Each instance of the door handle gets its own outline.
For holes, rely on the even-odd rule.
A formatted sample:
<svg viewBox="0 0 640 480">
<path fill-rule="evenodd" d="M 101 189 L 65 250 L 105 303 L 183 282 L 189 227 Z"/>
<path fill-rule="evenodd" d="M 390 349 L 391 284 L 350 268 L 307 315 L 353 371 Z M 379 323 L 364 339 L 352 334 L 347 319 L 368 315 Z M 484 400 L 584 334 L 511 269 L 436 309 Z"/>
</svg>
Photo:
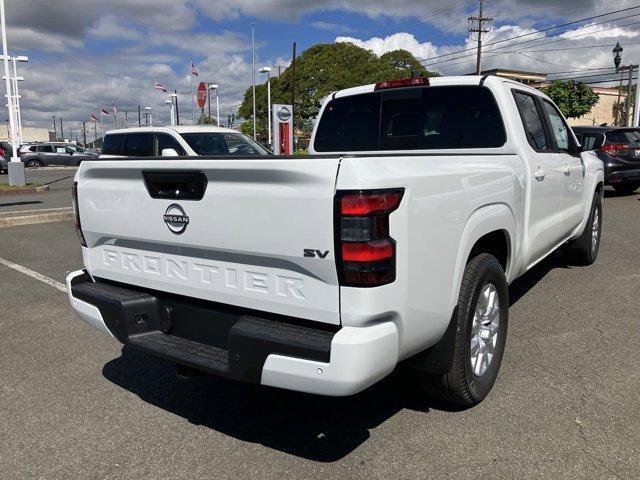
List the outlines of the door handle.
<svg viewBox="0 0 640 480">
<path fill-rule="evenodd" d="M 544 170 L 539 170 L 534 173 L 534 178 L 538 181 L 542 181 L 545 179 L 546 175 L 546 171 Z"/>
</svg>

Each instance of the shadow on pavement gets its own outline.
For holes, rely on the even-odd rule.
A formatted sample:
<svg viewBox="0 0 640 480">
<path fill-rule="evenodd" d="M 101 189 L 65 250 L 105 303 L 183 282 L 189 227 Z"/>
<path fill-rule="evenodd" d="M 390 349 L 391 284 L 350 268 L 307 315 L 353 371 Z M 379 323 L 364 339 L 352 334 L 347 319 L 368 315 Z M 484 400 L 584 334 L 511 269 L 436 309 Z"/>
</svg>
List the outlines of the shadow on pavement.
<svg viewBox="0 0 640 480">
<path fill-rule="evenodd" d="M 511 306 L 518 302 L 521 298 L 540 282 L 549 272 L 557 268 L 562 268 L 564 269 L 573 268 L 562 252 L 556 251 L 526 273 L 511 283 L 509 287 L 509 302 Z"/>
<path fill-rule="evenodd" d="M 21 201 L 23 202 L 18 202 L 0 203 L 0 207 L 8 207 L 15 206 L 28 205 L 39 204 L 44 203 L 41 201 Z"/>
<path fill-rule="evenodd" d="M 452 411 L 456 408 L 430 400 L 417 387 L 417 379 L 410 379 L 407 370 L 401 368 L 377 384 L 357 395 L 342 398 L 315 396 L 232 381 L 214 376 L 192 378 L 188 381 L 178 380 L 174 364 L 124 345 L 120 357 L 109 362 L 102 368 L 104 377 L 115 384 L 135 394 L 150 404 L 186 419 L 193 424 L 202 425 L 237 439 L 260 444 L 273 449 L 315 461 L 328 462 L 338 461 L 370 438 L 370 430 L 382 424 L 404 408 L 427 413 L 430 409 Z M 571 268 L 561 253 L 556 252 L 510 286 L 510 296 L 512 306 L 554 268 Z"/>
<path fill-rule="evenodd" d="M 299 457 L 322 462 L 331 462 L 341 459 L 370 438 L 370 431 L 404 409 L 428 412 L 430 408 L 443 409 L 447 407 L 432 403 L 405 379 L 403 370 L 396 372 L 362 393 L 349 397 L 322 397 L 232 381 L 213 376 L 193 378 L 187 381 L 178 380 L 174 364 L 125 346 L 120 357 L 109 362 L 103 367 L 103 375 L 111 382 L 135 394 L 148 403 L 186 419 L 193 424 L 202 425 L 243 441 L 252 442 Z"/>
</svg>

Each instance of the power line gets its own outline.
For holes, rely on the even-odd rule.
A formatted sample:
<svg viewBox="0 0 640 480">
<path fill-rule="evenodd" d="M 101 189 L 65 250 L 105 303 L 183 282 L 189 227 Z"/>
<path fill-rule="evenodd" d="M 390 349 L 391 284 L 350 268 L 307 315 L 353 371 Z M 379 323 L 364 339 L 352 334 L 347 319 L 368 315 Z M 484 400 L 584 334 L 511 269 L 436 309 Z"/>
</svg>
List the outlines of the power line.
<svg viewBox="0 0 640 480">
<path fill-rule="evenodd" d="M 546 41 L 533 46 L 536 47 L 548 44 L 560 42 L 577 38 L 595 33 L 599 33 L 618 28 L 635 25 L 640 22 L 635 22 L 627 24 L 616 25 L 593 32 L 587 32 L 555 40 Z M 521 42 L 517 42 L 513 44 L 486 50 L 485 53 L 500 51 L 503 48 L 513 47 L 533 41 L 543 40 L 547 38 L 555 37 L 569 32 L 576 31 L 586 27 L 582 26 L 577 28 L 563 31 L 544 37 L 528 40 Z M 425 64 L 425 66 L 430 66 L 468 57 L 474 54 L 468 54 L 449 59 L 441 60 Z M 590 25 L 588 26 L 594 26 L 613 21 L 621 20 L 621 18 L 609 20 Z M 523 47 L 518 49 L 506 51 L 503 53 L 508 53 L 524 51 Z M 629 17 L 636 17 L 640 14 L 634 14 Z"/>
<path fill-rule="evenodd" d="M 530 53 L 541 52 L 556 51 L 573 50 L 577 49 L 596 48 L 614 47 L 616 44 L 603 44 L 599 45 L 591 45 L 583 46 L 567 47 L 550 49 L 528 50 L 522 50 L 525 52 Z M 628 45 L 640 45 L 640 42 L 625 42 L 625 46 Z"/>
<path fill-rule="evenodd" d="M 598 18 L 632 10 L 635 9 L 640 8 L 640 5 L 634 7 L 630 7 L 610 12 L 592 16 L 569 22 L 563 24 L 536 30 L 525 34 L 521 34 L 516 36 L 488 43 L 484 46 L 494 45 L 536 34 L 552 30 L 579 23 Z M 443 57 L 474 50 L 474 47 L 468 48 L 419 60 L 420 63 Z"/>
</svg>

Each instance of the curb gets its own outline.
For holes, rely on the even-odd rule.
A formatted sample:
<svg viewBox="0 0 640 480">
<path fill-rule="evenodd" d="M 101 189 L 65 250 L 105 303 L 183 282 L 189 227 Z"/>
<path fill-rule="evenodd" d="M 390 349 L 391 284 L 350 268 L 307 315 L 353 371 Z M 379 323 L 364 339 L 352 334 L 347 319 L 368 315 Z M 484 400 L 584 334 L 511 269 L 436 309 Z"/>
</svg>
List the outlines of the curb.
<svg viewBox="0 0 640 480">
<path fill-rule="evenodd" d="M 0 189 L 0 196 L 4 196 L 20 194 L 35 193 L 49 190 L 49 185 L 44 185 L 36 187 L 26 187 L 14 189 Z"/>
<path fill-rule="evenodd" d="M 35 224 L 56 222 L 69 221 L 75 219 L 72 207 L 57 208 L 38 210 L 17 211 L 0 213 L 0 228 Z"/>
</svg>

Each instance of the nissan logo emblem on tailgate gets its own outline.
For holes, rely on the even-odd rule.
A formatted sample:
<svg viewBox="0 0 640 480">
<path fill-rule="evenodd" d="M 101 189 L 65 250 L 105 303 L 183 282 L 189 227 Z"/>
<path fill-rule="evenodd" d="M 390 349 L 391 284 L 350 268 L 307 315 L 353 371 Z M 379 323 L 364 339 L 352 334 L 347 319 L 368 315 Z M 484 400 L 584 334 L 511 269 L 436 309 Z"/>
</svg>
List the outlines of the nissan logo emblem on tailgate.
<svg viewBox="0 0 640 480">
<path fill-rule="evenodd" d="M 177 235 L 182 234 L 186 229 L 189 222 L 189 218 L 184 210 L 180 205 L 176 204 L 170 204 L 167 208 L 163 217 L 166 224 L 171 232 Z"/>
</svg>

